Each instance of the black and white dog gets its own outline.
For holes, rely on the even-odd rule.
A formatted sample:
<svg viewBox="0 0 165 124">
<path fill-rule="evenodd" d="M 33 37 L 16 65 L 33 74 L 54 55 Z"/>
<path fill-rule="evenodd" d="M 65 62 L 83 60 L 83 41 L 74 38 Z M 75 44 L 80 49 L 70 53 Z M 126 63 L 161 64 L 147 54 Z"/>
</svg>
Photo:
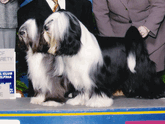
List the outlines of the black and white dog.
<svg viewBox="0 0 165 124">
<path fill-rule="evenodd" d="M 64 103 L 65 103 L 67 99 L 65 96 L 67 96 L 67 92 L 69 95 L 70 90 L 73 88 L 66 77 L 62 75 L 63 71 L 63 64 L 62 57 L 58 56 L 59 57 L 56 57 L 50 54 L 44 53 L 48 50 L 43 38 L 42 39 L 41 31 L 43 27 L 36 19 L 28 19 L 19 29 L 18 34 L 21 45 L 26 51 L 27 55 L 26 54 L 26 59 L 28 67 L 28 74 L 30 79 L 31 79 L 33 87 L 35 92 L 35 96 L 31 98 L 31 103 L 34 104 L 39 104 L 47 106 L 60 106 Z"/>
<path fill-rule="evenodd" d="M 44 36 L 45 40 L 49 43 L 49 48 L 48 52 L 57 56 L 62 57 L 63 63 L 64 61 L 63 73 L 80 93 L 74 98 L 67 101 L 67 104 L 76 105 L 84 105 L 92 107 L 107 107 L 113 105 L 112 93 L 116 91 L 117 89 L 121 89 L 127 97 L 157 98 L 162 97 L 165 87 L 163 83 L 157 77 L 155 69 L 155 64 L 149 59 L 145 44 L 137 29 L 135 27 L 131 27 L 127 32 L 125 38 L 101 37 L 98 36 L 96 37 L 88 31 L 84 25 L 72 14 L 68 12 L 64 11 L 54 13 L 48 17 L 45 21 L 44 28 Z"/>
</svg>

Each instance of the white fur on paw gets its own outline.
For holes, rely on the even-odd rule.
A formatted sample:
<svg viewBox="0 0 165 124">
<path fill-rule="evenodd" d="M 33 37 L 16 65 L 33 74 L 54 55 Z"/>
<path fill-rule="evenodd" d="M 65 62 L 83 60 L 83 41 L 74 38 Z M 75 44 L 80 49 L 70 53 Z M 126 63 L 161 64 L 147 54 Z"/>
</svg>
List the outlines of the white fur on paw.
<svg viewBox="0 0 165 124">
<path fill-rule="evenodd" d="M 47 106 L 54 106 L 55 107 L 64 105 L 64 104 L 53 101 L 46 101 L 48 102 L 44 102 L 40 105 Z"/>
<path fill-rule="evenodd" d="M 165 100 L 165 97 L 161 97 L 163 98 L 158 98 L 164 100 Z"/>
<path fill-rule="evenodd" d="M 36 97 L 32 97 L 30 103 L 35 104 L 41 104 L 43 101 L 44 103 L 45 97 L 41 95 L 40 95 Z"/>
<path fill-rule="evenodd" d="M 66 104 L 75 105 L 85 105 L 86 100 L 89 99 L 87 93 L 86 95 L 84 94 L 80 94 L 78 95 L 74 98 L 73 99 L 69 99 L 66 103 Z"/>
<path fill-rule="evenodd" d="M 113 103 L 113 99 L 110 98 L 103 94 L 102 95 L 102 96 L 95 95 L 90 98 L 89 101 L 86 102 L 86 106 L 91 107 L 110 107 Z"/>
<path fill-rule="evenodd" d="M 68 97 L 72 98 L 73 96 L 71 92 L 68 96 Z"/>
</svg>

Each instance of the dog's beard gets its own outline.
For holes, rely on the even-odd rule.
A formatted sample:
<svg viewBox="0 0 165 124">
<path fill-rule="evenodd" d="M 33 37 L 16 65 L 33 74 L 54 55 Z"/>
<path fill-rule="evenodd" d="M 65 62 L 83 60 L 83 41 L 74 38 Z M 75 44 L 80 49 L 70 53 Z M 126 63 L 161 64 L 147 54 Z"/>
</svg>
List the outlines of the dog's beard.
<svg viewBox="0 0 165 124">
<path fill-rule="evenodd" d="M 57 42 L 52 35 L 51 35 L 47 32 L 45 30 L 44 34 L 44 38 L 45 40 L 49 45 L 48 53 L 55 55 L 55 54 L 57 50 Z"/>
</svg>

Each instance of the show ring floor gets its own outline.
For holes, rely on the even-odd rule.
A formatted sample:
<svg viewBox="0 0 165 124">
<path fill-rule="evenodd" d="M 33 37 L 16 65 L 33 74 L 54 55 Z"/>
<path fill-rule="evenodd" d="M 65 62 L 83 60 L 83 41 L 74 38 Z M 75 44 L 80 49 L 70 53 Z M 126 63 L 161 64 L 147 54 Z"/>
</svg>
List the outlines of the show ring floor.
<svg viewBox="0 0 165 124">
<path fill-rule="evenodd" d="M 107 108 L 92 108 L 84 106 L 76 106 L 66 105 L 59 107 L 49 107 L 38 105 L 30 104 L 30 98 L 26 97 L 27 98 L 18 98 L 14 100 L 0 100 L 0 122 L 5 119 L 10 120 L 19 120 L 20 124 L 96 124 L 134 124 L 134 122 L 139 122 L 137 121 L 145 122 L 141 124 L 154 124 L 150 121 L 157 123 L 155 124 L 165 124 L 165 99 L 142 99 L 126 98 L 123 96 L 121 97 L 114 97 L 114 102 L 112 106 Z M 135 123 L 138 124 L 140 123 Z"/>
</svg>

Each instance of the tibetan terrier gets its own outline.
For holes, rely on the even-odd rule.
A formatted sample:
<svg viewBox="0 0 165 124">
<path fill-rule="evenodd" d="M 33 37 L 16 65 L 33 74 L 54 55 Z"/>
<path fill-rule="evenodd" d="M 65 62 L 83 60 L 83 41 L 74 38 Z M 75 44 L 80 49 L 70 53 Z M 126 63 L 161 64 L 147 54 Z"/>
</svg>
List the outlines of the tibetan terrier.
<svg viewBox="0 0 165 124">
<path fill-rule="evenodd" d="M 158 78 L 155 69 L 155 63 L 150 60 L 146 48 L 144 41 L 135 27 L 130 27 L 126 34 L 125 38 L 95 36 L 89 32 L 85 26 L 72 14 L 70 12 L 63 11 L 59 12 L 56 12 L 51 15 L 45 20 L 44 27 L 44 37 L 45 41 L 49 44 L 49 48 L 48 52 L 52 54 L 62 58 L 63 64 L 64 64 L 63 73 L 73 85 L 80 93 L 73 99 L 70 99 L 65 103 L 73 105 L 84 105 L 92 107 L 107 107 L 113 104 L 112 94 L 120 88 L 127 97 L 154 98 L 159 98 L 163 96 L 165 87 L 163 82 Z"/>
<path fill-rule="evenodd" d="M 41 32 L 43 28 L 42 29 L 43 26 L 35 19 L 29 19 L 19 28 L 18 35 L 20 42 L 21 46 L 26 52 L 26 59 L 28 67 L 28 76 L 32 83 L 34 90 L 35 94 L 34 97 L 32 97 L 30 102 L 33 104 L 39 104 L 47 106 L 60 106 L 67 101 L 68 98 L 66 97 L 72 90 L 73 89 L 74 90 L 73 86 L 69 83 L 68 79 L 62 74 L 64 69 L 64 64 L 61 56 L 57 56 L 57 57 L 50 54 L 46 53 L 48 49 L 47 48 L 47 44 L 44 40 Z"/>
</svg>

